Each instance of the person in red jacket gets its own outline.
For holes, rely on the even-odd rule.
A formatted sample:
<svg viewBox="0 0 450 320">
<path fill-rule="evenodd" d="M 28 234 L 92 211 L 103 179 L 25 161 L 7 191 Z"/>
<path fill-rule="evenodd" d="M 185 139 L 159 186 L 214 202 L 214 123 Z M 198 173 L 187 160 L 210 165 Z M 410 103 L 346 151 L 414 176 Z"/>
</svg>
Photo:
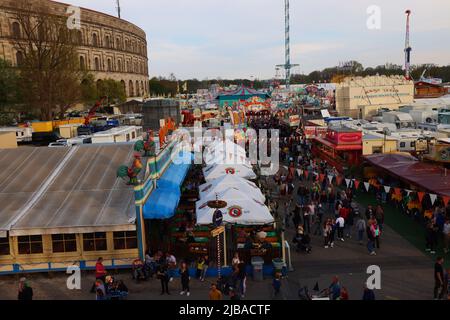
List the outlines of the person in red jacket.
<svg viewBox="0 0 450 320">
<path fill-rule="evenodd" d="M 346 206 L 344 206 L 340 208 L 339 212 L 339 216 L 343 218 L 347 221 L 350 211 L 348 207 Z"/>
<path fill-rule="evenodd" d="M 91 292 L 94 293 L 97 280 L 101 280 L 104 284 L 105 282 L 105 281 L 107 273 L 105 268 L 103 264 L 103 258 L 101 257 L 99 257 L 96 263 L 95 269 L 95 273 L 96 281 L 91 289 Z"/>
</svg>

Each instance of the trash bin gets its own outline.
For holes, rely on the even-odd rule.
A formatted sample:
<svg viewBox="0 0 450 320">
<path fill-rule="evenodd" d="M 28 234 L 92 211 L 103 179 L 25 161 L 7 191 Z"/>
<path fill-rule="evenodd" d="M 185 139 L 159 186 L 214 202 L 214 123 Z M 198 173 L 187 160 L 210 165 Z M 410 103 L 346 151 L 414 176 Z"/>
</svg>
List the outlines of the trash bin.
<svg viewBox="0 0 450 320">
<path fill-rule="evenodd" d="M 274 273 L 276 274 L 278 273 L 283 274 L 283 268 L 285 267 L 285 263 L 283 259 L 277 258 L 272 261 L 274 266 Z"/>
<path fill-rule="evenodd" d="M 256 281 L 262 281 L 264 280 L 263 273 L 263 268 L 264 262 L 263 258 L 259 257 L 252 257 L 251 262 L 253 270 L 253 280 Z"/>
</svg>

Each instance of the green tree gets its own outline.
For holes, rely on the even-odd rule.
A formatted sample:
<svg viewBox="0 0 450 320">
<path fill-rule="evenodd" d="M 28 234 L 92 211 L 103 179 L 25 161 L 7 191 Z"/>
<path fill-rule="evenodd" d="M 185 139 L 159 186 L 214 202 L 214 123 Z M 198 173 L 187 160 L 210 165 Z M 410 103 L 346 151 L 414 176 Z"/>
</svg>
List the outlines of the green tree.
<svg viewBox="0 0 450 320">
<path fill-rule="evenodd" d="M 21 90 L 24 101 L 31 110 L 39 112 L 41 120 L 51 120 L 57 112 L 63 116 L 66 110 L 70 108 L 73 103 L 79 101 L 81 95 L 80 88 L 81 75 L 76 48 L 78 41 L 77 31 L 68 29 L 65 18 L 53 15 L 49 7 L 39 5 L 23 0 L 17 0 L 17 5 L 20 10 L 15 13 L 13 18 L 20 24 L 20 34 L 16 35 L 13 41 L 14 48 L 18 52 L 17 59 L 19 70 Z"/>
<path fill-rule="evenodd" d="M 120 81 L 116 81 L 112 79 L 107 79 L 105 80 L 99 81 L 97 84 L 97 98 L 104 97 L 102 96 L 107 96 L 110 103 L 112 102 L 117 103 L 125 102 L 126 100 L 126 94 L 125 89 Z"/>
<path fill-rule="evenodd" d="M 81 85 L 81 102 L 91 105 L 95 103 L 95 102 L 98 98 L 96 85 L 94 76 L 90 73 L 85 73 L 82 78 Z"/>
<path fill-rule="evenodd" d="M 10 106 L 18 102 L 19 97 L 18 86 L 18 76 L 17 71 L 12 67 L 10 63 L 0 58 L 0 107 Z"/>
</svg>

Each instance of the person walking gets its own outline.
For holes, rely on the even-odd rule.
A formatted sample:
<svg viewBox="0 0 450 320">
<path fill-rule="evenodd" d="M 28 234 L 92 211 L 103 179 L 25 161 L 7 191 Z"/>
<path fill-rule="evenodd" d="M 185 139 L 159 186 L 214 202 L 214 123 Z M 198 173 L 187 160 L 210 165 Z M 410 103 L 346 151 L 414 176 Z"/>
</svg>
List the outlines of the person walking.
<svg viewBox="0 0 450 320">
<path fill-rule="evenodd" d="M 330 225 L 331 225 L 330 241 L 330 247 L 333 248 L 334 246 L 335 237 L 337 232 L 338 224 L 336 223 L 336 219 L 331 219 Z"/>
<path fill-rule="evenodd" d="M 295 229 L 296 230 L 297 230 L 299 225 L 300 225 L 301 219 L 301 207 L 297 204 L 295 208 L 293 218 L 293 222 Z"/>
<path fill-rule="evenodd" d="M 157 276 L 161 283 L 161 295 L 167 294 L 170 295 L 169 289 L 168 286 L 170 278 L 169 275 L 167 263 L 163 263 L 158 266 L 157 272 Z"/>
<path fill-rule="evenodd" d="M 444 250 L 445 254 L 448 254 L 450 251 L 450 219 L 447 219 L 443 227 L 444 242 Z"/>
<path fill-rule="evenodd" d="M 168 271 L 169 279 L 170 282 L 173 281 L 174 274 L 177 266 L 177 261 L 175 257 L 175 256 L 168 252 L 166 255 L 166 263 L 168 267 Z"/>
<path fill-rule="evenodd" d="M 381 231 L 383 230 L 384 220 L 384 210 L 381 205 L 378 205 L 375 211 L 375 217 L 377 221 L 377 223 Z"/>
<path fill-rule="evenodd" d="M 95 290 L 96 282 L 97 280 L 101 280 L 104 284 L 106 281 L 106 277 L 107 273 L 105 268 L 103 264 L 103 258 L 101 257 L 100 256 L 97 260 L 95 267 L 95 276 L 96 280 L 95 280 L 93 285 L 91 289 L 91 293 L 95 293 L 96 292 Z"/>
<path fill-rule="evenodd" d="M 285 204 L 284 211 L 284 216 L 285 228 L 289 228 L 290 226 L 290 219 L 292 218 L 291 211 L 291 207 L 293 200 L 291 199 Z"/>
<path fill-rule="evenodd" d="M 207 274 L 207 271 L 209 267 L 210 262 L 209 257 L 208 255 L 205 255 L 204 260 L 203 269 L 200 280 L 203 282 L 204 282 Z"/>
<path fill-rule="evenodd" d="M 433 219 L 428 222 L 426 229 L 426 251 L 432 253 L 430 254 L 435 254 L 436 252 L 437 241 L 438 233 L 438 228 L 434 221 L 434 219 Z"/>
<path fill-rule="evenodd" d="M 366 227 L 366 222 L 364 218 L 362 217 L 360 217 L 357 222 L 356 226 L 358 237 L 357 239 L 360 245 L 364 244 L 363 243 L 364 231 L 365 233 Z"/>
<path fill-rule="evenodd" d="M 306 234 L 309 234 L 311 230 L 311 213 L 310 211 L 311 209 L 309 205 L 307 205 L 303 207 L 303 228 Z"/>
<path fill-rule="evenodd" d="M 434 278 L 435 282 L 434 291 L 434 298 L 435 300 L 439 300 L 443 298 L 445 291 L 444 276 L 444 272 L 443 265 L 444 261 L 443 257 L 438 257 L 435 264 L 434 269 Z"/>
<path fill-rule="evenodd" d="M 371 231 L 373 234 L 373 235 L 377 249 L 380 249 L 380 244 L 381 230 L 378 224 L 378 222 L 377 220 L 373 220 L 373 222 L 371 226 Z"/>
<path fill-rule="evenodd" d="M 181 278 L 182 292 L 181 290 L 180 295 L 184 295 L 185 293 L 189 298 L 190 294 L 190 289 L 189 285 L 190 279 L 188 266 L 187 266 L 186 262 L 182 262 L 179 270 Z"/>
<path fill-rule="evenodd" d="M 366 228 L 367 240 L 367 249 L 370 255 L 374 256 L 376 255 L 375 248 L 375 237 L 372 231 L 372 228 L 373 220 L 369 220 L 369 221 Z"/>
<path fill-rule="evenodd" d="M 33 300 L 33 290 L 29 284 L 26 278 L 21 278 L 19 283 L 18 294 L 18 300 L 21 301 L 29 301 Z"/>
<path fill-rule="evenodd" d="M 345 218 L 345 223 L 346 237 L 350 239 L 352 238 L 353 228 L 354 224 L 355 214 L 354 209 L 353 209 L 350 204 L 348 207 L 348 215 L 346 219 Z"/>
<path fill-rule="evenodd" d="M 324 242 L 324 248 L 327 249 L 329 248 L 330 244 L 330 238 L 332 230 L 331 224 L 331 220 L 329 218 L 324 224 L 323 230 Z"/>
<path fill-rule="evenodd" d="M 344 240 L 344 236 L 345 222 L 346 224 L 344 217 L 340 216 L 336 221 L 337 228 L 338 232 L 338 240 L 342 241 L 342 242 L 346 241 Z"/>
<path fill-rule="evenodd" d="M 273 280 L 272 286 L 274 290 L 274 297 L 277 297 L 281 292 L 281 285 L 282 287 L 281 278 L 281 274 L 279 273 L 278 272 L 275 276 L 275 278 Z"/>
<path fill-rule="evenodd" d="M 203 271 L 203 267 L 205 262 L 204 257 L 199 257 L 196 264 L 197 268 L 196 269 L 196 278 L 200 280 L 201 280 L 202 273 Z"/>
<path fill-rule="evenodd" d="M 239 253 L 237 252 L 236 251 L 232 260 L 232 265 L 233 269 L 239 265 L 241 261 L 240 256 L 239 258 Z"/>
<path fill-rule="evenodd" d="M 247 278 L 246 265 L 242 260 L 237 267 L 239 271 L 238 277 L 239 281 L 239 291 L 241 298 L 244 298 L 245 297 L 246 289 L 246 282 Z"/>
</svg>

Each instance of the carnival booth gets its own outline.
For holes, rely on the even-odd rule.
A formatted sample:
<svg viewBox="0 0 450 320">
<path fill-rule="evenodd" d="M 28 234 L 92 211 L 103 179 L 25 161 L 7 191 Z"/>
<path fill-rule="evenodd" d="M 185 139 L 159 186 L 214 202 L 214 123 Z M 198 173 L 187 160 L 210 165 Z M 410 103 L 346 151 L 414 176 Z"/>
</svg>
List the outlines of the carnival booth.
<svg viewBox="0 0 450 320">
<path fill-rule="evenodd" d="M 200 186 L 199 191 L 200 199 L 205 199 L 214 198 L 216 195 L 221 194 L 225 191 L 231 188 L 231 189 L 238 190 L 244 194 L 248 195 L 252 195 L 252 198 L 260 202 L 265 203 L 266 198 L 256 184 L 252 182 L 242 178 L 236 176 L 230 175 L 225 175 Z"/>
<path fill-rule="evenodd" d="M 270 210 L 264 203 L 261 191 L 254 185 L 244 179 L 231 176 L 223 176 L 215 180 L 200 187 L 200 199 L 196 204 L 196 220 L 198 226 L 212 226 L 217 219 L 217 215 L 220 215 L 221 224 L 224 225 L 223 229 L 226 234 L 223 247 L 229 249 L 228 256 L 237 252 L 244 261 L 249 263 L 253 257 L 259 257 L 263 259 L 265 263 L 270 264 L 274 258 L 280 258 L 282 255 L 281 244 L 281 238 L 275 228 L 275 222 Z M 223 204 L 219 210 L 210 204 L 215 202 Z"/>
<path fill-rule="evenodd" d="M 226 140 L 226 142 L 215 141 L 205 149 L 204 158 L 206 165 L 217 164 L 228 164 L 226 163 L 235 164 L 249 164 L 246 157 L 246 150 L 242 147 L 232 141 Z"/>
<path fill-rule="evenodd" d="M 251 180 L 255 180 L 257 177 L 250 165 L 242 164 L 233 164 L 229 165 L 225 164 L 219 164 L 217 165 L 212 165 L 208 166 L 203 169 L 203 173 L 206 181 L 208 182 L 221 177 L 225 175 L 231 175 Z"/>
<path fill-rule="evenodd" d="M 245 194 L 239 190 L 234 188 L 229 188 L 217 194 L 211 194 L 197 202 L 196 208 L 197 222 L 198 225 L 211 225 L 215 209 L 208 207 L 208 202 L 213 201 L 217 198 L 227 203 L 227 207 L 222 210 L 223 214 L 223 220 L 225 224 L 244 225 L 248 225 L 255 226 L 272 224 L 274 220 L 267 206 L 262 202 L 255 199 L 260 195 L 256 192 L 249 194 Z"/>
</svg>

